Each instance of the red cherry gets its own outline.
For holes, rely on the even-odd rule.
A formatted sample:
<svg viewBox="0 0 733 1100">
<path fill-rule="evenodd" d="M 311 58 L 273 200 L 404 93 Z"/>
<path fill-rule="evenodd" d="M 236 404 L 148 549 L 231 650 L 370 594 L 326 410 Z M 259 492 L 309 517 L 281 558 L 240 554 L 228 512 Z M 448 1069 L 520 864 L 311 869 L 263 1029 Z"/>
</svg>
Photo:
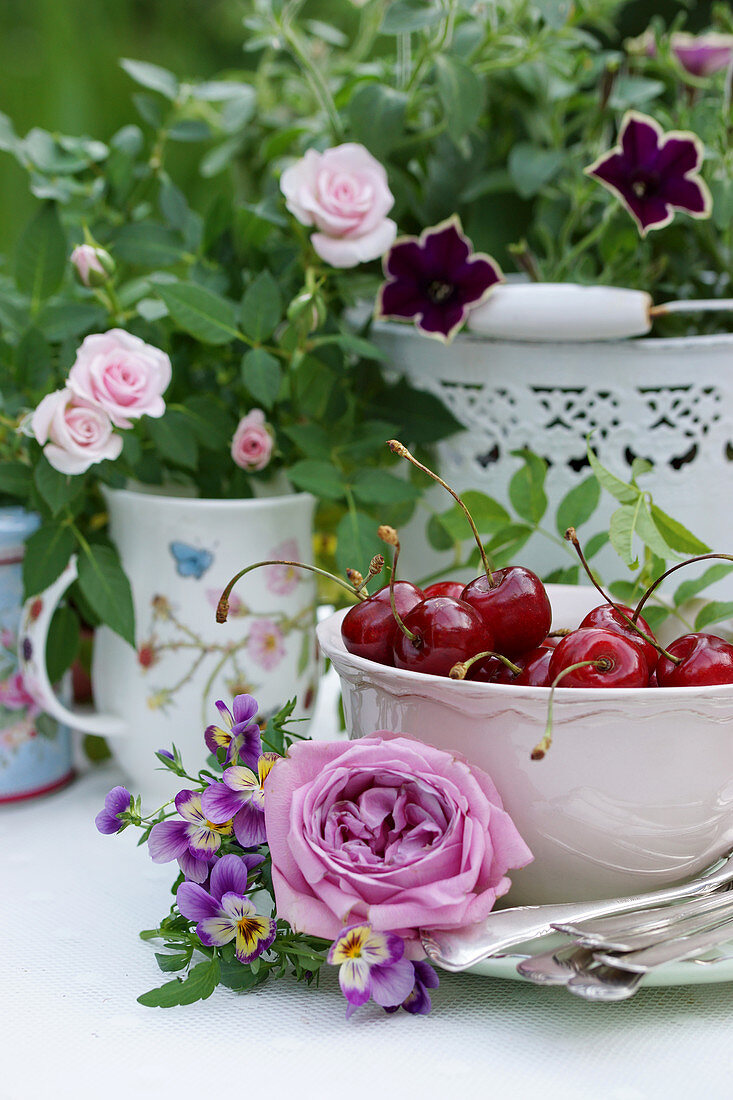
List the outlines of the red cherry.
<svg viewBox="0 0 733 1100">
<path fill-rule="evenodd" d="M 440 581 L 429 585 L 423 590 L 426 599 L 435 596 L 449 596 L 458 599 L 460 599 L 465 586 L 463 582 L 453 581 Z"/>
<path fill-rule="evenodd" d="M 493 649 L 493 640 L 480 615 L 469 605 L 452 597 L 438 596 L 426 598 L 403 617 L 405 627 L 416 636 L 414 642 L 398 629 L 394 636 L 393 649 L 394 665 L 399 668 L 436 675 L 448 676 L 452 667 L 478 652 Z"/>
<path fill-rule="evenodd" d="M 486 683 L 516 683 L 516 674 L 495 656 L 483 658 L 471 665 L 465 678 L 471 681 Z M 514 663 L 519 664 L 519 658 Z"/>
<path fill-rule="evenodd" d="M 479 682 L 509 684 L 520 684 L 526 686 L 548 686 L 547 672 L 553 649 L 544 645 L 512 659 L 513 663 L 522 671 L 516 673 L 495 656 L 489 657 L 476 662 L 469 670 L 466 679 Z"/>
<path fill-rule="evenodd" d="M 461 599 L 473 606 L 480 614 L 494 638 L 494 649 L 510 658 L 534 648 L 542 642 L 550 629 L 552 616 L 550 602 L 542 582 L 532 571 L 520 566 L 510 566 L 493 572 L 491 586 L 485 573 L 471 581 L 464 589 Z"/>
<path fill-rule="evenodd" d="M 351 607 L 342 621 L 341 632 L 343 642 L 349 652 L 384 665 L 393 665 L 392 645 L 397 624 L 391 609 L 389 586 L 386 586 L 365 600 Z M 401 618 L 423 599 L 423 592 L 409 581 L 397 581 L 394 586 L 395 605 Z"/>
<path fill-rule="evenodd" d="M 560 680 L 558 687 L 590 688 L 631 687 L 644 687 L 648 685 L 649 670 L 640 648 L 617 632 L 595 628 L 584 627 L 572 632 L 563 639 L 553 652 L 549 667 L 549 683 L 553 683 L 561 671 L 572 665 L 584 661 L 604 661 L 609 666 L 603 669 L 589 664 L 569 672 Z"/>
<path fill-rule="evenodd" d="M 565 635 L 556 635 L 548 634 L 546 638 L 542 642 L 540 646 L 553 649 L 556 648 L 559 643 Z"/>
<path fill-rule="evenodd" d="M 647 662 L 650 674 L 656 667 L 659 656 L 659 651 L 634 630 L 614 606 L 606 603 L 595 608 L 587 614 L 580 624 L 580 628 L 595 627 L 619 633 L 638 646 L 642 651 Z M 643 618 L 639 616 L 637 621 L 640 629 L 648 636 L 656 640 L 652 630 Z M 619 603 L 618 608 L 631 619 L 633 613 L 633 609 Z"/>
<path fill-rule="evenodd" d="M 556 647 L 550 647 L 543 645 L 516 659 L 516 663 L 522 666 L 522 671 L 513 682 L 518 685 L 548 687 L 552 682 L 549 676 L 549 667 Z"/>
<path fill-rule="evenodd" d="M 658 685 L 662 687 L 702 686 L 733 683 L 733 645 L 716 636 L 704 633 L 690 633 L 675 640 L 667 647 L 667 651 L 673 656 L 682 658 L 681 664 L 676 664 L 661 654 L 656 669 Z"/>
</svg>

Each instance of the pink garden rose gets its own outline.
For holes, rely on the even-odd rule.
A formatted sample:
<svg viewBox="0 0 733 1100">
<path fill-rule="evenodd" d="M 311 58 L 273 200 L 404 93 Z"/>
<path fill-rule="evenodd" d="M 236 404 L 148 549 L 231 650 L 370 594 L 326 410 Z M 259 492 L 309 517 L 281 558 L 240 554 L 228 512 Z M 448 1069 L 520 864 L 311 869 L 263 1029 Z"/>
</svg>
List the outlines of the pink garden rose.
<svg viewBox="0 0 733 1100">
<path fill-rule="evenodd" d="M 68 386 L 77 396 L 102 408 L 116 426 L 124 429 L 132 427 L 132 421 L 142 416 L 161 417 L 165 411 L 165 403 L 162 396 L 171 381 L 171 363 L 168 355 L 137 337 L 121 329 L 112 329 L 105 333 L 88 335 L 82 343 L 68 377 Z"/>
<path fill-rule="evenodd" d="M 52 466 L 63 474 L 74 475 L 83 473 L 92 465 L 105 460 L 115 460 L 122 450 L 122 438 L 114 432 L 108 413 L 91 402 L 81 399 L 69 389 L 62 389 L 45 396 L 31 416 L 30 425 L 31 432 L 43 447 L 45 457 Z"/>
<path fill-rule="evenodd" d="M 114 269 L 114 263 L 110 255 L 105 250 L 90 244 L 83 244 L 75 248 L 71 253 L 70 260 L 76 271 L 79 280 L 85 287 L 96 287 L 104 284 Z"/>
<path fill-rule="evenodd" d="M 310 149 L 303 158 L 285 170 L 281 178 L 281 187 L 288 208 L 303 225 L 314 225 L 318 231 L 310 238 L 317 254 L 328 263 L 338 268 L 349 268 L 377 258 L 384 254 L 394 241 L 397 230 L 396 223 L 386 216 L 394 203 L 384 167 L 360 144 L 346 143 L 320 153 Z"/>
<path fill-rule="evenodd" d="M 533 857 L 507 813 L 489 776 L 460 757 L 397 734 L 382 731 L 353 742 L 301 742 L 290 748 L 288 756 L 274 765 L 265 785 L 266 832 L 271 854 L 277 913 L 297 930 L 333 941 L 346 923 L 369 922 L 375 930 L 393 932 L 406 939 L 409 957 L 423 957 L 417 930 L 456 927 L 482 920 L 511 885 L 506 870 L 525 866 Z"/>
<path fill-rule="evenodd" d="M 231 454 L 235 463 L 243 469 L 249 472 L 262 470 L 270 462 L 273 446 L 273 438 L 271 430 L 266 423 L 264 411 L 255 409 L 241 419 L 233 437 L 231 447 Z"/>
</svg>

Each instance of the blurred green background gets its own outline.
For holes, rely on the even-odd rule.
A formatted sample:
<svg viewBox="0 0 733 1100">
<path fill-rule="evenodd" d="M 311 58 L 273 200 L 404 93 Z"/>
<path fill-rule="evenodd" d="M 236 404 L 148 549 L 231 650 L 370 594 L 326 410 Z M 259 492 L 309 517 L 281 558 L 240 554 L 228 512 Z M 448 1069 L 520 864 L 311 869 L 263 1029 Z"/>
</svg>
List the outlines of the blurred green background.
<svg viewBox="0 0 733 1100">
<path fill-rule="evenodd" d="M 244 35 L 242 20 L 252 6 L 251 0 L 0 0 L 0 110 L 12 118 L 17 132 L 23 136 L 33 125 L 60 132 L 106 139 L 120 126 L 136 117 L 131 103 L 132 83 L 116 63 L 121 56 L 159 63 L 181 75 L 200 78 L 247 67 L 248 61 L 242 50 Z M 0 155 L 0 253 L 11 249 L 35 202 L 28 192 L 26 176 L 9 157 Z M 623 36 L 642 33 L 655 13 L 669 21 L 681 10 L 686 10 L 691 29 L 708 23 L 711 4 L 704 2 L 677 3 L 672 0 L 631 0 L 624 10 L 620 31 Z M 328 8 L 329 0 L 309 0 L 305 10 L 313 16 Z"/>
</svg>

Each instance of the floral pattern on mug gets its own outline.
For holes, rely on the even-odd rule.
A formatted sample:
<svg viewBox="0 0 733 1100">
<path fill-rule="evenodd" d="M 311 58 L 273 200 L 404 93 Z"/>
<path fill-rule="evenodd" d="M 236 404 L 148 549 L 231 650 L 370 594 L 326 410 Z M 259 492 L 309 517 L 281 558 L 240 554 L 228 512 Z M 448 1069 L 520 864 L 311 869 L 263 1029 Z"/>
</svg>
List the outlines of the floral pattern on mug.
<svg viewBox="0 0 733 1100">
<path fill-rule="evenodd" d="M 269 566 L 265 571 L 265 583 L 268 590 L 275 594 L 284 596 L 290 594 L 297 586 L 300 580 L 299 570 L 291 565 Z M 296 539 L 289 539 L 279 544 L 270 551 L 268 558 L 273 560 L 280 559 L 291 561 L 301 560 L 300 551 Z"/>
<path fill-rule="evenodd" d="M 252 624 L 247 644 L 247 651 L 250 659 L 267 671 L 271 670 L 277 666 L 286 654 L 286 650 L 281 629 L 273 620 L 262 619 Z"/>
</svg>

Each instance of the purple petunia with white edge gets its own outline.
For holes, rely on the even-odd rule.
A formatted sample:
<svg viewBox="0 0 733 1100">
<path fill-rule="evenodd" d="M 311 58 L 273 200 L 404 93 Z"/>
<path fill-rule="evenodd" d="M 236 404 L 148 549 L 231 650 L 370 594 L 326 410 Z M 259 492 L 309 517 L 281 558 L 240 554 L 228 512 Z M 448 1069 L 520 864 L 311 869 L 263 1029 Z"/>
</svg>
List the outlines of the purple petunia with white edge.
<svg viewBox="0 0 733 1100">
<path fill-rule="evenodd" d="M 628 111 L 622 121 L 617 145 L 584 169 L 585 173 L 598 181 L 620 200 L 636 223 L 642 238 L 649 230 L 663 228 L 673 220 L 675 210 L 684 211 L 694 218 L 703 219 L 709 217 L 712 209 L 712 200 L 709 189 L 698 173 L 705 155 L 704 147 L 697 135 L 690 131 L 665 131 L 653 118 L 635 111 Z"/>
<path fill-rule="evenodd" d="M 361 923 L 348 926 L 341 931 L 330 947 L 327 958 L 329 964 L 339 966 L 339 984 L 348 1004 L 346 1015 L 347 1019 L 357 1007 L 366 1003 L 370 998 L 383 1007 L 400 1006 L 412 993 L 415 983 L 415 972 L 412 963 L 404 957 L 404 941 L 394 933 L 375 931 L 369 923 Z"/>
<path fill-rule="evenodd" d="M 500 267 L 490 255 L 473 252 L 472 241 L 464 234 L 459 217 L 455 216 L 424 231 L 419 237 L 409 236 L 398 238 L 382 261 L 386 281 L 379 290 L 375 315 L 378 319 L 413 320 L 417 328 L 425 334 L 448 343 L 463 325 L 470 310 L 484 302 L 495 286 L 504 280 Z"/>
<path fill-rule="evenodd" d="M 247 882 L 247 871 L 241 859 L 234 855 L 225 855 L 218 860 L 212 871 L 208 892 L 192 881 L 180 884 L 176 896 L 178 908 L 184 917 L 197 922 L 196 933 L 205 946 L 220 947 L 235 939 L 235 956 L 243 964 L 250 963 L 270 947 L 276 936 L 276 920 L 258 915 L 253 904 L 246 896 Z"/>
</svg>

